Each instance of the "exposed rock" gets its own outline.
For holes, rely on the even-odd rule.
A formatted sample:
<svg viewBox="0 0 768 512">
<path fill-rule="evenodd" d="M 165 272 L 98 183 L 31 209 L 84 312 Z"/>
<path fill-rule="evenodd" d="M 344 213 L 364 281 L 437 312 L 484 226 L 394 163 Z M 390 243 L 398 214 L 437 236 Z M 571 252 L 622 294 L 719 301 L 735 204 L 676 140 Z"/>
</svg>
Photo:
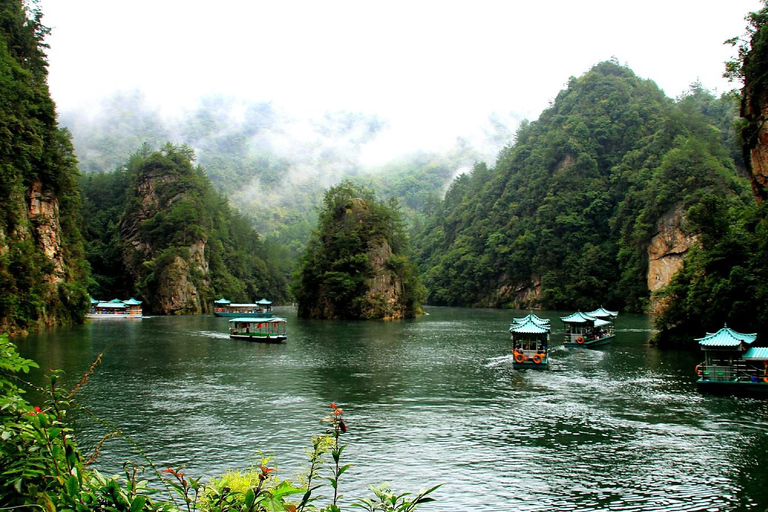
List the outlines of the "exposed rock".
<svg viewBox="0 0 768 512">
<path fill-rule="evenodd" d="M 53 271 L 45 277 L 55 284 L 63 280 L 64 268 L 64 263 L 61 251 L 61 229 L 59 221 L 59 201 L 51 191 L 42 191 L 42 185 L 41 181 L 35 181 L 28 191 L 28 215 L 34 230 L 38 244 L 45 255 L 53 265 Z"/>
<path fill-rule="evenodd" d="M 653 237 L 647 250 L 648 254 L 648 267 L 647 282 L 651 297 L 650 312 L 656 314 L 661 313 L 667 304 L 653 293 L 662 289 L 668 285 L 674 275 L 682 266 L 687 253 L 698 240 L 695 236 L 688 235 L 681 229 L 685 219 L 685 215 L 682 205 L 676 205 L 663 216 L 657 223 L 657 234 Z"/>
<path fill-rule="evenodd" d="M 367 254 L 370 264 L 373 270 L 373 277 L 368 280 L 369 288 L 365 298 L 367 305 L 365 309 L 366 316 L 387 319 L 403 318 L 405 315 L 400 298 L 403 292 L 402 279 L 387 266 L 392 254 L 391 247 L 385 239 L 376 244 L 372 244 Z"/>
<path fill-rule="evenodd" d="M 540 301 L 541 295 L 541 276 L 533 274 L 529 280 L 530 281 L 501 286 L 497 292 L 497 298 L 496 303 L 502 305 L 509 304 L 516 309 L 541 309 Z M 507 282 L 506 275 L 501 282 Z"/>
</svg>

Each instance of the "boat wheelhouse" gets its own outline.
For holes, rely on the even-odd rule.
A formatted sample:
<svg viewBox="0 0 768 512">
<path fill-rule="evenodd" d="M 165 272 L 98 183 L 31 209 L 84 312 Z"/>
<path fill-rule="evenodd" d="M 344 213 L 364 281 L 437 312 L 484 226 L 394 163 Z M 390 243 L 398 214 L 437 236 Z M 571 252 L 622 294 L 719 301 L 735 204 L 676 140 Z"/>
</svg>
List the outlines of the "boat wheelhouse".
<svg viewBox="0 0 768 512">
<path fill-rule="evenodd" d="M 242 317 L 246 316 L 253 317 L 260 317 L 264 318 L 272 316 L 272 302 L 264 298 L 255 303 L 233 303 L 222 297 L 221 299 L 214 301 L 214 315 L 221 317 Z"/>
<path fill-rule="evenodd" d="M 768 394 L 768 347 L 752 347 L 757 337 L 756 333 L 747 334 L 738 332 L 731 329 L 726 326 L 714 333 L 708 333 L 703 337 L 696 340 L 704 353 L 704 361 L 695 368 L 698 377 L 697 386 L 698 391 L 715 393 L 752 394 Z"/>
<path fill-rule="evenodd" d="M 286 329 L 287 319 L 278 317 L 241 317 L 229 320 L 229 337 L 235 339 L 244 339 L 255 342 L 274 343 L 281 343 L 287 339 Z"/>
<path fill-rule="evenodd" d="M 143 303 L 133 298 L 123 301 L 116 298 L 110 301 L 101 301 L 91 298 L 91 308 L 86 317 L 94 319 L 97 318 L 143 318 L 143 314 L 141 305 Z"/>
<path fill-rule="evenodd" d="M 619 314 L 616 312 L 611 312 L 600 307 L 599 309 L 589 313 L 576 312 L 560 319 L 564 325 L 564 346 L 571 348 L 576 347 L 586 347 L 590 348 L 604 345 L 611 342 L 615 337 L 615 329 L 613 321 Z"/>
<path fill-rule="evenodd" d="M 538 318 L 532 314 L 522 319 L 514 319 L 509 329 L 512 341 L 514 361 L 513 368 L 518 369 L 532 368 L 537 369 L 547 369 L 549 364 L 548 351 L 550 332 L 548 320 Z"/>
</svg>

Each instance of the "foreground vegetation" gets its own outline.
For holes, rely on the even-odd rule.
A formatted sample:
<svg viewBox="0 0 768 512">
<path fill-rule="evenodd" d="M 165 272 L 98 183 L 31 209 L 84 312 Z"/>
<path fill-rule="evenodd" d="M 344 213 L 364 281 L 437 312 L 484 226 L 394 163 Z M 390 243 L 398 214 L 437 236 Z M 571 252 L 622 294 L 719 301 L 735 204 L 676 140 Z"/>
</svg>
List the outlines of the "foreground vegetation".
<svg viewBox="0 0 768 512">
<path fill-rule="evenodd" d="M 127 434 L 107 421 L 93 418 L 111 428 L 111 433 L 104 437 L 87 458 L 75 442 L 75 433 L 67 424 L 67 413 L 74 409 L 90 414 L 77 400 L 77 392 L 84 386 L 100 361 L 101 355 L 73 390 L 63 389 L 59 383 L 61 372 L 52 370 L 46 392 L 47 402 L 33 406 L 24 399 L 21 375 L 38 366 L 35 362 L 21 357 L 6 335 L 0 335 L 0 503 L 0 509 L 35 509 L 47 511 L 123 511 L 128 512 L 151 511 L 239 511 L 259 512 L 300 511 L 336 512 L 342 510 L 340 486 L 350 464 L 342 464 L 343 445 L 340 438 L 347 430 L 342 409 L 331 403 L 331 413 L 324 421 L 328 427 L 323 434 L 313 437 L 309 457 L 309 470 L 294 480 L 278 478 L 269 458 L 260 459 L 247 471 L 231 471 L 208 480 L 192 478 L 181 468 L 159 469 L 156 463 L 143 457 L 142 464 L 149 468 L 156 489 L 145 479 L 139 466 L 126 461 L 123 475 L 107 477 L 91 467 L 111 437 L 122 436 L 135 445 Z M 349 507 L 372 511 L 410 512 L 433 499 L 429 496 L 439 485 L 423 491 L 416 495 L 395 494 L 387 484 L 372 488 L 373 497 L 354 500 Z M 143 456 L 141 449 L 137 447 L 137 456 Z"/>
</svg>

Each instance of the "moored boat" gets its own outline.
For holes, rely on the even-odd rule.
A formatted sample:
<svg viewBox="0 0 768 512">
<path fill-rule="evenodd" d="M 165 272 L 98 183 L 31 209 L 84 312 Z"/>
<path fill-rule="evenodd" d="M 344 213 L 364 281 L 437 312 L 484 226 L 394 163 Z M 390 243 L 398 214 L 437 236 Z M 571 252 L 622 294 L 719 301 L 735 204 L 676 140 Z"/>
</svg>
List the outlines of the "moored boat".
<svg viewBox="0 0 768 512">
<path fill-rule="evenodd" d="M 696 367 L 697 378 L 697 389 L 703 392 L 729 394 L 762 395 L 768 395 L 768 347 L 752 347 L 757 337 L 756 333 L 747 334 L 738 332 L 731 329 L 726 326 L 714 333 L 708 333 L 703 337 L 696 340 L 704 353 L 704 361 Z"/>
<path fill-rule="evenodd" d="M 274 343 L 279 343 L 284 342 L 287 338 L 286 329 L 287 319 L 278 317 L 240 317 L 229 320 L 229 337 L 235 339 L 244 339 L 255 342 Z"/>
<path fill-rule="evenodd" d="M 513 319 L 509 329 L 511 336 L 513 348 L 513 369 L 547 369 L 549 365 L 548 351 L 550 332 L 549 320 L 541 319 L 532 313 L 525 317 Z"/>
<path fill-rule="evenodd" d="M 124 301 L 116 298 L 110 301 L 101 301 L 91 298 L 91 310 L 86 314 L 86 318 L 95 319 L 104 319 L 133 318 L 138 319 L 143 318 L 143 314 L 141 306 L 142 302 L 132 298 Z"/>
<path fill-rule="evenodd" d="M 221 317 L 243 317 L 245 316 L 266 318 L 272 316 L 272 302 L 264 298 L 255 303 L 232 303 L 228 300 L 222 297 L 221 299 L 214 301 L 214 315 Z"/>
<path fill-rule="evenodd" d="M 588 313 L 577 312 L 560 319 L 564 324 L 564 346 L 571 348 L 576 347 L 580 347 L 591 348 L 601 346 L 611 342 L 615 337 L 615 327 L 613 322 L 618 315 L 618 312 L 607 311 L 602 307 Z"/>
</svg>

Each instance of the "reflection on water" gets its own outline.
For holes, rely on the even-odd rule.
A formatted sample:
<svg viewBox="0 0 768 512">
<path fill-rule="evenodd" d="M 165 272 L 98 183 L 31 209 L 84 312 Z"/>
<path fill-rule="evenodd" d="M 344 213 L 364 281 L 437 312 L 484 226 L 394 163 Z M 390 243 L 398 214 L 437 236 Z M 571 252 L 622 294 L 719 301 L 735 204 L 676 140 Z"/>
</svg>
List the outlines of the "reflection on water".
<svg viewBox="0 0 768 512">
<path fill-rule="evenodd" d="M 276 456 L 283 477 L 294 477 L 302 468 L 310 436 L 323 431 L 319 419 L 328 413 L 331 400 L 342 405 L 350 429 L 344 456 L 354 465 L 343 477 L 341 488 L 348 497 L 367 495 L 366 486 L 387 481 L 402 493 L 443 482 L 428 510 L 539 511 L 543 510 L 702 511 L 764 510 L 768 506 L 767 403 L 752 399 L 702 396 L 695 391 L 693 370 L 699 354 L 659 350 L 647 345 L 653 330 L 647 317 L 622 314 L 618 317 L 616 342 L 598 350 L 567 349 L 561 346 L 559 317 L 568 312 L 536 312 L 553 321 L 550 371 L 513 371 L 507 326 L 518 311 L 428 308 L 429 316 L 398 322 L 346 322 L 298 320 L 292 308 L 277 309 L 289 319 L 288 342 L 283 345 L 259 344 L 227 338 L 227 320 L 208 316 L 146 318 L 140 321 L 104 321 L 29 337 L 19 343 L 22 354 L 39 361 L 42 368 L 64 368 L 73 384 L 102 350 L 105 360 L 78 399 L 92 411 L 127 431 L 159 467 L 185 465 L 189 474 L 214 475 L 230 468 L 247 468 L 258 450 Z M 117 473 L 125 459 L 142 462 L 128 442 L 109 440 L 99 469 Z M 81 415 L 79 443 L 87 450 L 107 431 Z"/>
</svg>

